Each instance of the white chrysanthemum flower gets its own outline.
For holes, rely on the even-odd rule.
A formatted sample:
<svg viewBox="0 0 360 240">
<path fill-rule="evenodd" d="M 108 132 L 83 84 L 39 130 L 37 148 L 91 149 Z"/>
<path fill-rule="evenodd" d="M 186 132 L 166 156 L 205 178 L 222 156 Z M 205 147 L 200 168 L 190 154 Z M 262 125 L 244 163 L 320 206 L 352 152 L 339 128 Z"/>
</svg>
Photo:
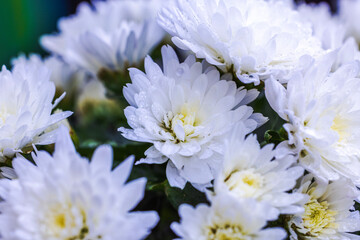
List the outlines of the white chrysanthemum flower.
<svg viewBox="0 0 360 240">
<path fill-rule="evenodd" d="M 298 166 L 290 167 L 296 161 L 291 154 L 279 159 L 275 159 L 275 151 L 272 144 L 267 145 L 261 148 L 257 140 L 256 135 L 250 135 L 245 139 L 246 132 L 240 124 L 233 131 L 226 142 L 223 166 L 221 170 L 215 179 L 214 186 L 215 194 L 220 194 L 224 191 L 229 192 L 238 199 L 247 198 L 253 198 L 259 201 L 265 202 L 275 208 L 279 209 L 280 213 L 287 214 L 296 213 L 303 210 L 302 206 L 298 204 L 303 198 L 303 194 L 291 193 L 286 192 L 292 189 L 296 184 L 297 179 L 303 175 L 304 169 Z"/>
<path fill-rule="evenodd" d="M 12 59 L 12 65 L 21 64 L 19 63 L 26 64 L 43 65 L 49 69 L 51 73 L 50 81 L 54 82 L 56 88 L 60 91 L 66 91 L 67 95 L 71 95 L 75 92 L 79 91 L 85 83 L 87 79 L 87 76 L 85 72 L 80 70 L 75 67 L 69 65 L 60 60 L 58 57 L 52 56 L 42 59 L 40 55 L 35 54 L 31 54 L 28 58 L 24 55 L 20 55 L 18 58 Z"/>
<path fill-rule="evenodd" d="M 287 3 L 282 1 L 248 0 L 200 0 L 196 1 L 186 0 L 177 0 L 176 5 L 161 10 L 159 20 L 159 24 L 173 36 L 172 40 L 178 47 L 194 52 L 198 58 L 205 58 L 209 63 L 217 66 L 224 71 L 234 71 L 240 80 L 246 83 L 253 82 L 258 85 L 260 79 L 266 78 L 271 74 L 281 79 L 290 70 L 297 67 L 299 58 L 305 54 L 316 56 L 322 53 L 321 42 L 312 36 L 312 30 L 311 25 L 303 21 L 300 15 Z"/>
<path fill-rule="evenodd" d="M 12 72 L 8 71 L 4 65 L 0 73 L 0 162 L 7 157 L 12 157 L 16 152 L 20 152 L 24 148 L 36 144 L 46 145 L 54 142 L 54 135 L 53 131 L 45 133 L 44 131 L 53 125 L 70 116 L 71 112 L 64 112 L 52 114 L 54 108 L 64 95 L 58 99 L 53 103 L 55 92 L 55 86 L 50 80 L 50 71 L 41 64 L 20 62 L 14 66 Z"/>
<path fill-rule="evenodd" d="M 86 84 L 85 85 L 82 92 L 79 97 L 77 102 L 77 106 L 80 110 L 81 111 L 85 108 L 87 104 L 92 103 L 96 103 L 110 101 L 106 96 L 106 88 L 99 80 L 95 79 L 91 81 L 90 81 Z"/>
<path fill-rule="evenodd" d="M 344 22 L 347 36 L 349 36 L 354 37 L 359 45 L 360 45 L 360 24 L 359 26 L 360 18 L 360 1 L 356 0 L 343 0 L 339 1 L 339 13 L 340 17 L 342 20 Z"/>
<path fill-rule="evenodd" d="M 161 0 L 141 1 L 124 0 L 122 1 L 102 1 L 94 2 L 94 6 L 84 3 L 79 5 L 77 15 L 61 19 L 59 23 L 60 34 L 45 36 L 41 39 L 42 45 L 51 52 L 62 57 L 67 63 L 76 65 L 81 67 L 92 73 L 96 74 L 103 68 L 118 71 L 124 71 L 129 66 L 140 65 L 145 57 L 164 37 L 164 32 L 157 24 L 155 18 L 159 8 L 165 2 Z"/>
<path fill-rule="evenodd" d="M 264 229 L 268 220 L 275 220 L 277 217 L 277 213 L 274 209 L 263 203 L 256 202 L 256 200 L 248 198 L 242 199 L 236 199 L 231 195 L 224 194 L 213 197 L 211 201 L 211 206 L 204 204 L 199 204 L 195 209 L 191 206 L 186 204 L 181 205 L 179 209 L 179 214 L 181 219 L 181 223 L 173 223 L 171 226 L 172 230 L 179 236 L 178 240 L 220 240 L 224 239 L 238 240 L 242 239 L 271 240 L 283 240 L 286 236 L 286 232 L 280 228 L 268 228 Z"/>
<path fill-rule="evenodd" d="M 334 15 L 333 17 L 329 6 L 327 3 L 313 4 L 309 5 L 304 3 L 297 8 L 304 21 L 309 21 L 312 25 L 314 37 L 315 36 L 322 41 L 322 48 L 326 50 L 329 49 L 336 49 L 342 46 L 345 39 L 345 28 L 338 16 Z"/>
<path fill-rule="evenodd" d="M 70 133 L 72 130 L 71 126 L 68 120 L 69 119 L 64 119 L 52 125 L 45 130 L 45 133 L 51 132 L 56 130 L 61 126 L 63 126 L 67 128 Z M 63 113 L 63 110 L 59 109 L 57 109 L 53 112 L 56 114 Z"/>
<path fill-rule="evenodd" d="M 255 90 L 248 91 L 242 88 L 237 88 L 234 81 L 220 80 L 220 74 L 215 68 L 211 67 L 204 69 L 202 64 L 195 61 L 195 56 L 189 56 L 184 62 L 180 63 L 173 48 L 164 46 L 162 50 L 163 62 L 163 71 L 149 56 L 145 61 L 146 74 L 136 69 L 130 69 L 132 84 L 128 84 L 124 89 L 124 96 L 131 105 L 125 109 L 125 114 L 131 129 L 119 128 L 125 138 L 137 141 L 154 143 L 152 147 L 145 152 L 146 158 L 141 160 L 141 163 L 154 163 L 159 164 L 164 163 L 169 159 L 167 167 L 167 175 L 170 185 L 183 188 L 188 180 L 193 184 L 207 184 L 214 178 L 214 174 L 220 166 L 224 137 L 232 128 L 235 123 L 240 122 L 244 123 L 249 132 L 265 122 L 267 120 L 260 114 L 253 114 L 253 109 L 245 105 L 255 99 L 259 93 Z"/>
<path fill-rule="evenodd" d="M 355 39 L 351 37 L 344 41 L 344 42 L 342 46 L 338 48 L 338 55 L 332 67 L 332 71 L 334 71 L 343 65 L 354 62 L 355 60 L 360 61 L 360 53 L 358 49 L 358 45 L 355 40 Z"/>
<path fill-rule="evenodd" d="M 287 144 L 291 145 L 298 156 L 300 164 L 316 176 L 325 180 L 336 180 L 343 176 L 350 179 L 356 184 L 360 184 L 360 101 L 358 95 L 358 89 L 360 89 L 359 62 L 355 61 L 341 66 L 334 72 L 330 71 L 337 58 L 336 51 L 317 62 L 310 61 L 306 71 L 295 73 L 288 83 L 286 89 L 274 79 L 270 79 L 265 82 L 265 88 L 266 96 L 271 106 L 284 120 L 289 122 L 283 126 L 288 131 L 289 140 Z"/>
<path fill-rule="evenodd" d="M 290 239 L 295 240 L 301 239 L 308 240 L 330 240 L 350 240 L 359 239 L 359 236 L 350 233 L 360 230 L 360 219 L 359 212 L 354 210 L 354 201 L 359 195 L 358 189 L 349 181 L 342 179 L 329 184 L 318 180 L 315 180 L 313 175 L 309 174 L 302 179 L 300 187 L 296 191 L 303 194 L 307 194 L 308 196 L 304 206 L 305 210 L 303 213 L 290 216 L 288 222 L 288 226 L 291 234 Z"/>
<path fill-rule="evenodd" d="M 0 233 L 4 239 L 20 240 L 29 239 L 52 239 L 56 240 L 71 239 L 97 239 L 112 240 L 117 239 L 138 240 L 143 239 L 156 224 L 159 216 L 154 212 L 130 212 L 139 202 L 143 198 L 146 181 L 143 177 L 126 184 L 125 183 L 131 171 L 134 159 L 130 157 L 111 172 L 113 161 L 112 150 L 110 146 L 101 146 L 97 148 L 90 164 L 87 159 L 81 157 L 76 151 L 66 128 L 62 128 L 59 132 L 53 156 L 44 151 L 39 151 L 32 155 L 36 166 L 24 158 L 18 156 L 13 162 L 15 171 L 19 178 L 12 180 L 0 179 L 0 196 L 4 201 L 0 203 Z"/>
<path fill-rule="evenodd" d="M 31 54 L 28 59 L 24 54 L 12 60 L 13 65 L 21 63 L 24 64 L 28 64 L 43 65 L 49 69 L 51 73 L 50 80 L 56 84 L 57 91 L 66 91 L 67 96 L 71 97 L 80 113 L 86 113 L 87 109 L 86 108 L 90 105 L 102 103 L 110 104 L 116 106 L 115 102 L 106 97 L 106 89 L 103 83 L 101 82 L 95 77 L 87 73 L 81 69 L 78 69 L 65 63 L 55 56 L 51 56 L 43 60 L 40 55 L 35 54 Z"/>
</svg>

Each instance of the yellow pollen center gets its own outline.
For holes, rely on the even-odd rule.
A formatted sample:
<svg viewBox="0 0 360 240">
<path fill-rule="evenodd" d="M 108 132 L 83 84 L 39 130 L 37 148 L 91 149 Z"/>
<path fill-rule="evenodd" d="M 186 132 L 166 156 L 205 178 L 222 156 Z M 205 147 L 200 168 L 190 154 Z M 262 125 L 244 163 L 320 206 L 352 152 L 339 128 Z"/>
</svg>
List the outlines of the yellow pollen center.
<svg viewBox="0 0 360 240">
<path fill-rule="evenodd" d="M 335 217 L 334 217 L 337 213 L 336 211 L 329 209 L 329 204 L 325 201 L 319 202 L 315 199 L 311 198 L 309 202 L 305 204 L 304 209 L 305 207 L 305 211 L 302 217 L 303 222 L 303 226 L 308 229 L 310 234 L 315 235 L 321 233 L 324 229 L 329 228 L 333 228 L 333 229 L 337 228 L 337 224 L 335 222 Z"/>
<path fill-rule="evenodd" d="M 225 180 L 225 182 L 229 189 L 230 190 L 238 194 L 239 196 L 244 197 L 257 197 L 257 194 L 264 184 L 264 180 L 263 176 L 257 173 L 256 173 L 254 169 L 247 169 L 247 170 L 232 172 Z"/>
<path fill-rule="evenodd" d="M 339 142 L 341 142 L 347 139 L 349 136 L 350 135 L 348 131 L 347 132 L 348 127 L 346 123 L 340 116 L 336 116 L 333 121 L 333 123 L 331 127 L 332 130 L 338 133 L 339 137 Z"/>
<path fill-rule="evenodd" d="M 65 216 L 64 214 L 60 214 L 56 216 L 55 217 L 55 227 L 56 225 L 59 229 L 60 228 L 64 229 L 66 227 Z"/>
<path fill-rule="evenodd" d="M 181 111 L 177 114 L 173 114 L 172 112 L 168 112 L 164 117 L 164 126 L 166 130 L 170 132 L 174 137 L 175 141 L 179 141 L 184 142 L 189 138 L 197 137 L 194 135 L 197 126 L 199 125 L 199 119 L 197 115 L 197 107 L 193 106 L 189 104 L 184 104 L 181 109 Z"/>
<path fill-rule="evenodd" d="M 69 201 L 67 204 L 57 204 L 53 206 L 46 211 L 44 222 L 45 230 L 44 235 L 44 239 L 53 239 L 78 240 L 85 240 L 89 232 L 89 229 L 87 225 L 87 217 L 85 212 L 80 208 L 71 204 Z"/>
<path fill-rule="evenodd" d="M 241 227 L 234 225 L 226 224 L 222 226 L 219 226 L 216 225 L 208 228 L 207 233 L 207 240 L 243 240 L 252 239 L 243 232 Z"/>
<path fill-rule="evenodd" d="M 196 118 L 196 114 L 193 112 L 189 112 L 191 113 L 182 113 L 175 115 L 173 119 L 172 120 L 171 128 L 173 131 L 176 124 L 180 124 L 184 127 L 185 133 L 186 135 L 190 135 L 193 132 Z"/>
</svg>

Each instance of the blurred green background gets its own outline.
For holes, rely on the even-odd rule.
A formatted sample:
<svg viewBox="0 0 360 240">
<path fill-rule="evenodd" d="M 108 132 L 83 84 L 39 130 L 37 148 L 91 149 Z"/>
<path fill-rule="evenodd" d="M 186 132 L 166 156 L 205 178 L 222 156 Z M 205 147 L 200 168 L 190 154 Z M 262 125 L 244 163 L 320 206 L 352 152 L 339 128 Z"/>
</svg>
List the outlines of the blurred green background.
<svg viewBox="0 0 360 240">
<path fill-rule="evenodd" d="M 41 49 L 39 42 L 39 37 L 44 34 L 56 31 L 57 21 L 61 16 L 65 16 L 75 12 L 76 7 L 81 0 L 1 0 L 2 5 L 0 9 L 0 27 L 2 34 L 0 41 L 0 65 L 9 64 L 11 58 L 15 57 L 20 53 L 27 53 L 38 52 L 45 54 Z"/>
</svg>

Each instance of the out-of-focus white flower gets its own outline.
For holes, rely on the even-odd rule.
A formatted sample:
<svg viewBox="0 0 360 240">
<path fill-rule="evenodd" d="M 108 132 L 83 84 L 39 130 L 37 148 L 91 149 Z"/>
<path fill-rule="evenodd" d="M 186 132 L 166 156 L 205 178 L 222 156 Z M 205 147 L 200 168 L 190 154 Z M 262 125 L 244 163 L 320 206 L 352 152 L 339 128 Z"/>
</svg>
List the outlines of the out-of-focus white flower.
<svg viewBox="0 0 360 240">
<path fill-rule="evenodd" d="M 106 96 L 106 89 L 104 85 L 98 80 L 97 79 L 93 79 L 84 85 L 83 89 L 78 99 L 77 104 L 77 108 L 83 113 L 85 109 L 88 104 L 95 104 L 107 102 L 112 104 L 113 102 L 109 99 Z"/>
<path fill-rule="evenodd" d="M 36 54 L 31 54 L 28 58 L 24 55 L 20 55 L 19 57 L 12 60 L 12 64 L 32 64 L 47 67 L 51 73 L 50 80 L 56 84 L 57 91 L 66 91 L 67 96 L 71 98 L 72 101 L 74 101 L 76 106 L 80 113 L 86 113 L 88 106 L 103 103 L 115 106 L 115 102 L 106 97 L 106 87 L 95 77 L 78 68 L 70 66 L 62 61 L 57 57 L 51 56 L 42 60 L 41 56 Z M 56 129 L 58 124 L 48 128 L 51 129 Z M 65 123 L 63 121 L 59 124 Z M 68 126 L 68 123 L 64 124 Z"/>
<path fill-rule="evenodd" d="M 24 55 L 20 55 L 18 58 L 12 59 L 12 65 L 21 64 L 28 64 L 43 65 L 48 68 L 51 74 L 50 79 L 55 85 L 58 91 L 66 91 L 67 95 L 71 95 L 75 93 L 81 89 L 85 83 L 87 79 L 86 73 L 80 70 L 73 66 L 68 65 L 62 61 L 57 57 L 53 56 L 48 57 L 43 60 L 40 55 L 35 54 L 31 54 L 28 58 Z"/>
<path fill-rule="evenodd" d="M 301 16 L 286 2 L 282 1 L 248 0 L 200 0 L 196 1 L 186 0 L 177 0 L 173 6 L 161 10 L 159 20 L 159 24 L 173 36 L 172 40 L 178 47 L 194 52 L 198 58 L 204 58 L 211 64 L 215 65 L 224 71 L 234 71 L 240 80 L 246 83 L 259 83 L 259 79 L 264 79 L 272 75 L 282 79 L 291 70 L 297 67 L 299 59 L 302 55 L 308 54 L 312 56 L 317 56 L 323 53 L 320 40 L 312 36 L 311 24 L 303 21 Z"/>
<path fill-rule="evenodd" d="M 145 59 L 145 74 L 137 69 L 130 69 L 131 83 L 124 88 L 124 95 L 131 106 L 125 108 L 125 114 L 131 129 L 119 128 L 123 136 L 134 141 L 149 142 L 154 144 L 145 152 L 146 158 L 141 160 L 140 163 L 154 163 L 159 164 L 164 163 L 169 159 L 167 167 L 167 175 L 170 185 L 183 188 L 188 180 L 193 184 L 208 184 L 214 177 L 215 172 L 219 169 L 222 157 L 224 137 L 231 130 L 235 123 L 243 122 L 249 133 L 267 120 L 260 114 L 253 114 L 253 109 L 245 105 L 255 99 L 259 93 L 255 90 L 248 91 L 243 88 L 237 88 L 234 81 L 220 80 L 220 73 L 213 67 L 203 69 L 203 65 L 195 60 L 195 56 L 189 56 L 184 62 L 180 64 L 174 50 L 170 47 L 164 46 L 162 50 L 163 62 L 163 70 L 149 57 Z"/>
<path fill-rule="evenodd" d="M 264 229 L 268 220 L 275 220 L 277 217 L 277 213 L 274 209 L 263 203 L 256 202 L 256 200 L 248 198 L 242 199 L 237 199 L 230 195 L 224 194 L 215 196 L 211 200 L 211 206 L 204 204 L 199 204 L 195 209 L 191 206 L 186 204 L 181 205 L 179 209 L 179 214 L 181 219 L 181 223 L 173 223 L 171 226 L 172 230 L 183 240 L 207 240 L 230 239 L 246 239 L 269 240 L 280 240 L 286 238 L 286 232 L 280 228 L 268 228 Z"/>
<path fill-rule="evenodd" d="M 334 71 L 343 65 L 353 62 L 356 60 L 359 61 L 360 59 L 360 53 L 358 49 L 358 45 L 355 40 L 354 38 L 350 37 L 344 42 L 342 46 L 338 48 L 338 55 L 332 67 L 332 71 Z"/>
<path fill-rule="evenodd" d="M 313 4 L 309 5 L 304 3 L 297 8 L 304 21 L 308 21 L 312 24 L 313 32 L 314 36 L 321 40 L 323 49 L 327 50 L 330 49 L 336 49 L 340 47 L 343 43 L 345 39 L 345 27 L 340 20 L 338 16 L 334 15 L 333 17 L 329 6 L 327 3 Z"/>
<path fill-rule="evenodd" d="M 4 178 L 13 179 L 17 178 L 17 176 L 13 168 L 7 167 L 1 167 L 0 170 L 1 171 L 0 174 L 0 178 Z"/>
<path fill-rule="evenodd" d="M 255 135 L 249 135 L 245 140 L 246 131 L 240 124 L 232 132 L 226 142 L 223 166 L 219 174 L 215 179 L 214 188 L 216 194 L 220 194 L 224 191 L 229 192 L 238 199 L 247 198 L 253 198 L 259 201 L 265 202 L 278 209 L 284 214 L 296 213 L 304 210 L 298 203 L 303 199 L 303 194 L 293 193 L 286 193 L 296 185 L 296 180 L 302 176 L 304 171 L 300 166 L 290 167 L 295 161 L 292 155 L 288 155 L 280 159 L 274 159 L 275 155 L 275 151 L 272 144 L 267 145 L 261 148 Z"/>
<path fill-rule="evenodd" d="M 96 75 L 102 68 L 118 71 L 124 71 L 129 66 L 140 65 L 145 56 L 161 41 L 164 36 L 164 32 L 157 24 L 155 18 L 159 8 L 166 1 L 158 0 L 145 0 L 141 1 L 124 0 L 120 1 L 102 1 L 94 2 L 93 6 L 86 3 L 80 4 L 76 15 L 70 17 L 64 18 L 59 21 L 59 34 L 46 36 L 42 37 L 41 42 L 44 47 L 53 53 L 62 57 L 67 63 L 79 66 Z"/>
<path fill-rule="evenodd" d="M 31 239 L 97 239 L 112 240 L 116 239 L 139 240 L 145 237 L 158 221 L 158 215 L 154 212 L 130 212 L 139 202 L 143 198 L 146 181 L 143 177 L 126 184 L 125 183 L 131 171 L 134 159 L 130 157 L 112 171 L 113 156 L 111 146 L 101 146 L 96 149 L 90 163 L 76 152 L 66 128 L 62 128 L 59 132 L 55 147 L 55 151 L 52 156 L 44 151 L 37 151 L 33 156 L 36 166 L 21 156 L 14 159 L 13 165 L 18 178 L 14 180 L 0 179 L 0 196 L 4 201 L 0 203 L 0 232 L 3 238 L 16 240 Z"/>
<path fill-rule="evenodd" d="M 309 174 L 302 179 L 300 187 L 296 191 L 303 194 L 307 194 L 308 196 L 304 206 L 305 210 L 303 213 L 294 215 L 289 218 L 288 223 L 289 229 L 291 234 L 290 239 L 295 240 L 302 239 L 311 240 L 309 239 L 324 240 L 332 239 L 335 240 L 350 240 L 357 239 L 360 237 L 349 233 L 360 230 L 360 219 L 359 212 L 354 210 L 354 201 L 359 195 L 358 189 L 349 181 L 342 179 L 329 184 L 315 179 L 313 175 Z"/>
<path fill-rule="evenodd" d="M 337 52 L 333 52 L 317 62 L 310 61 L 306 71 L 294 73 L 288 83 L 286 89 L 274 79 L 270 79 L 265 82 L 265 88 L 266 96 L 271 106 L 282 118 L 289 122 L 283 126 L 288 133 L 289 141 L 281 145 L 290 145 L 298 156 L 300 164 L 316 176 L 324 180 L 336 180 L 343 176 L 350 179 L 356 184 L 360 184 L 360 100 L 358 96 L 358 90 L 360 86 L 359 69 L 359 62 L 355 61 L 341 66 L 332 73 L 331 69 L 337 59 Z"/>
<path fill-rule="evenodd" d="M 68 64 L 64 62 L 57 57 L 51 56 L 43 60 L 46 67 L 48 67 L 51 71 L 51 76 L 50 80 L 54 82 L 58 90 L 66 91 L 70 95 L 77 94 L 83 88 L 85 84 L 88 80 L 90 78 L 86 72 L 82 70 Z"/>
<path fill-rule="evenodd" d="M 340 17 L 344 23 L 346 31 L 347 36 L 349 36 L 354 37 L 359 45 L 360 45 L 360 24 L 359 26 L 360 18 L 360 1 L 356 0 L 343 0 L 339 1 L 339 13 Z"/>
<path fill-rule="evenodd" d="M 50 81 L 50 73 L 48 69 L 41 64 L 20 62 L 14 66 L 12 73 L 3 67 L 0 73 L 0 161 L 7 157 L 12 157 L 15 153 L 20 152 L 25 147 L 35 144 L 39 144 L 46 145 L 54 142 L 54 132 L 52 131 L 45 133 L 45 130 L 71 115 L 70 111 L 52 114 L 52 110 L 65 95 L 63 95 L 53 103 L 55 92 L 55 87 L 54 83 Z"/>
</svg>

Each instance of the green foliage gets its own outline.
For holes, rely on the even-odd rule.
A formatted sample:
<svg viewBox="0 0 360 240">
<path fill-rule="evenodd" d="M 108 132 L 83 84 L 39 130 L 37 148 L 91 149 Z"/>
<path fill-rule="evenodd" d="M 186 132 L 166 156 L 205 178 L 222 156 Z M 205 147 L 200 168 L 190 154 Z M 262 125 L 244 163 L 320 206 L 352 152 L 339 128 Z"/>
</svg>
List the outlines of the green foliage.
<svg viewBox="0 0 360 240">
<path fill-rule="evenodd" d="M 269 130 L 265 132 L 264 138 L 267 144 L 268 143 L 272 143 L 276 145 L 288 139 L 288 137 L 287 133 L 284 128 L 281 128 L 279 131 Z"/>
<path fill-rule="evenodd" d="M 166 180 L 164 191 L 165 190 L 166 195 L 173 206 L 177 209 L 180 205 L 184 203 L 189 204 L 195 206 L 200 203 L 206 203 L 207 201 L 204 193 L 200 192 L 193 187 L 188 183 L 185 187 L 184 189 L 175 188 L 170 186 Z"/>
<path fill-rule="evenodd" d="M 97 75 L 98 79 L 104 84 L 107 89 L 107 94 L 110 98 L 115 99 L 119 99 L 117 100 L 123 101 L 122 89 L 126 84 L 130 82 L 130 78 L 128 73 L 127 71 L 123 72 L 117 71 L 113 71 L 106 69 L 100 69 L 100 70 Z"/>
</svg>

